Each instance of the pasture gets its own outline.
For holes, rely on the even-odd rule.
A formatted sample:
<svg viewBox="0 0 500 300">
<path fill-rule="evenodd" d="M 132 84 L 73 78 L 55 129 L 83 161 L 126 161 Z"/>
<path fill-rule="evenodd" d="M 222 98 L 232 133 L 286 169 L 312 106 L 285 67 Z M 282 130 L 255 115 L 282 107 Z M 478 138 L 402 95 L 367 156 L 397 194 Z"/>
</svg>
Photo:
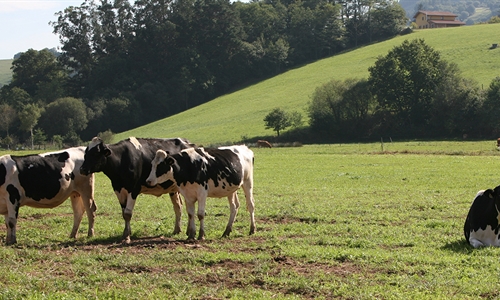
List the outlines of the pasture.
<svg viewBox="0 0 500 300">
<path fill-rule="evenodd" d="M 207 199 L 206 241 L 186 243 L 184 234 L 172 236 L 174 216 L 169 198 L 139 195 L 132 220 L 132 243 L 126 246 L 119 243 L 123 228 L 120 208 L 107 178 L 102 173 L 97 175 L 95 196 L 97 204 L 96 237 L 87 238 L 85 216 L 80 229 L 80 237 L 75 241 L 68 238 L 72 223 L 72 215 L 69 200 L 58 208 L 49 210 L 22 207 L 19 214 L 17 246 L 0 245 L 0 298 L 25 299 L 165 299 L 169 298 L 186 299 L 333 299 L 449 299 L 500 298 L 498 258 L 500 249 L 494 248 L 474 249 L 464 242 L 463 225 L 471 201 L 479 189 L 492 188 L 499 184 L 498 168 L 500 156 L 493 141 L 469 142 L 412 142 L 385 143 L 381 153 L 381 143 L 314 145 L 292 148 L 253 149 L 255 154 L 256 235 L 248 236 L 249 218 L 245 208 L 244 195 L 240 194 L 241 207 L 230 238 L 221 238 L 229 215 L 227 199 Z M 0 231 L 0 242 L 5 242 L 5 226 Z M 183 231 L 187 223 L 187 217 L 183 208 Z"/>
</svg>

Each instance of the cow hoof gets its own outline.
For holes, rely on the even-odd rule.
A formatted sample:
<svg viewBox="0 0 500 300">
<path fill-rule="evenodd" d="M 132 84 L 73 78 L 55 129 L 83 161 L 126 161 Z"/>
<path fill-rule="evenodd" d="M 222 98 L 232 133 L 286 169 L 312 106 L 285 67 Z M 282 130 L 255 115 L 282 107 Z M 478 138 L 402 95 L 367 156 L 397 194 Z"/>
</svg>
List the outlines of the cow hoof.
<svg viewBox="0 0 500 300">
<path fill-rule="evenodd" d="M 122 244 L 126 244 L 127 245 L 131 243 L 131 239 L 130 238 L 126 238 L 121 241 Z"/>
</svg>

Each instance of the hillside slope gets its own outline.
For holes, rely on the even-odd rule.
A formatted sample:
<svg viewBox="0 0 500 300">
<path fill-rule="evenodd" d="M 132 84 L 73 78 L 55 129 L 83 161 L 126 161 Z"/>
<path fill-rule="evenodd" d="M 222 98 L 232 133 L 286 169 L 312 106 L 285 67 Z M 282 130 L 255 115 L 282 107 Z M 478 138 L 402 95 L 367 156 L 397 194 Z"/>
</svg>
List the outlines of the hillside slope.
<svg viewBox="0 0 500 300">
<path fill-rule="evenodd" d="M 368 78 L 368 67 L 372 66 L 378 57 L 386 55 L 389 50 L 401 44 L 403 40 L 420 38 L 440 52 L 445 60 L 457 63 L 464 77 L 474 79 L 486 89 L 492 79 L 500 75 L 500 48 L 490 49 L 492 43 L 500 43 L 500 24 L 491 24 L 441 29 L 421 30 L 409 35 L 397 37 L 381 43 L 363 47 L 291 70 L 275 77 L 223 96 L 184 112 L 116 135 L 115 141 L 131 136 L 152 137 L 168 137 L 181 136 L 199 144 L 222 143 L 234 143 L 246 138 L 274 135 L 273 131 L 264 129 L 263 117 L 277 106 L 289 111 L 296 110 L 302 112 L 306 116 L 306 108 L 316 87 L 332 79 Z"/>
<path fill-rule="evenodd" d="M 4 85 L 6 85 L 10 82 L 12 77 L 12 73 L 10 69 L 12 64 L 13 59 L 8 59 L 10 60 L 0 60 L 0 87 Z"/>
</svg>

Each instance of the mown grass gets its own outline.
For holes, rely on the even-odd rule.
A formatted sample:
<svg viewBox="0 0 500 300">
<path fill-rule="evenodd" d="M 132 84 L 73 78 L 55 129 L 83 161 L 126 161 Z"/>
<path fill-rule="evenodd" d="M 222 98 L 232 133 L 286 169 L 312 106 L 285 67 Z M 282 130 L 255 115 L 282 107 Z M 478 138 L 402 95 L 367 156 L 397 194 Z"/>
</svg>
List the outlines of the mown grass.
<svg viewBox="0 0 500 300">
<path fill-rule="evenodd" d="M 228 218 L 228 205 L 226 199 L 208 199 L 206 226 L 207 241 L 187 243 L 184 235 L 170 236 L 174 220 L 170 202 L 167 197 L 139 196 L 132 222 L 132 245 L 119 244 L 123 224 L 119 206 L 108 179 L 102 174 L 97 175 L 96 200 L 98 205 L 95 238 L 85 238 L 86 220 L 82 225 L 79 238 L 74 242 L 68 238 L 72 220 L 69 202 L 56 209 L 45 210 L 22 207 L 20 211 L 17 246 L 0 246 L 0 298 L 60 299 L 93 299 L 97 298 L 136 299 L 152 298 L 205 299 L 312 299 L 447 299 L 500 298 L 498 259 L 500 248 L 473 249 L 464 242 L 462 226 L 470 204 L 477 190 L 498 186 L 497 166 L 500 155 L 492 142 L 386 142 L 382 153 L 381 143 L 314 145 L 290 148 L 255 149 L 255 186 L 257 233 L 251 237 L 247 235 L 249 224 L 243 196 L 240 195 L 241 208 L 231 238 L 220 238 Z M 6 229 L 1 229 L 0 237 L 4 243 Z M 183 227 L 187 223 L 184 212 Z"/>
<path fill-rule="evenodd" d="M 151 137 L 170 137 L 179 136 L 187 138 L 196 143 L 201 144 L 232 142 L 261 137 L 272 139 L 275 133 L 271 130 L 265 128 L 263 119 L 273 108 L 278 107 L 288 111 L 300 111 L 303 115 L 307 123 L 307 106 L 316 88 L 333 79 L 343 80 L 347 78 L 368 78 L 368 68 L 373 65 L 378 57 L 386 55 L 393 47 L 398 46 L 405 40 L 424 39 L 426 43 L 441 53 L 443 59 L 457 64 L 462 72 L 462 76 L 475 80 L 481 86 L 486 89 L 494 78 L 500 75 L 500 49 L 490 49 L 492 43 L 498 43 L 498 34 L 500 24 L 492 24 L 428 30 L 419 30 L 411 34 L 394 38 L 380 43 L 362 47 L 288 71 L 282 74 L 222 96 L 207 103 L 173 116 L 116 135 L 116 141 L 132 136 Z"/>
</svg>

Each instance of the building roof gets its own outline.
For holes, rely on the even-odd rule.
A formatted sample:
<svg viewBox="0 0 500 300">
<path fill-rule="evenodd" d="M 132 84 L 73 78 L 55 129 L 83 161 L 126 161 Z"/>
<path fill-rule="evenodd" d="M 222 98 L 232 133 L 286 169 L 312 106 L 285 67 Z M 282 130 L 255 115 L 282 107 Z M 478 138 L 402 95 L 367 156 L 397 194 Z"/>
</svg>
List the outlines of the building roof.
<svg viewBox="0 0 500 300">
<path fill-rule="evenodd" d="M 438 11 L 429 11 L 419 10 L 414 16 L 413 18 L 416 18 L 418 14 L 422 13 L 428 16 L 451 16 L 456 17 L 459 15 L 450 12 Z"/>
</svg>

